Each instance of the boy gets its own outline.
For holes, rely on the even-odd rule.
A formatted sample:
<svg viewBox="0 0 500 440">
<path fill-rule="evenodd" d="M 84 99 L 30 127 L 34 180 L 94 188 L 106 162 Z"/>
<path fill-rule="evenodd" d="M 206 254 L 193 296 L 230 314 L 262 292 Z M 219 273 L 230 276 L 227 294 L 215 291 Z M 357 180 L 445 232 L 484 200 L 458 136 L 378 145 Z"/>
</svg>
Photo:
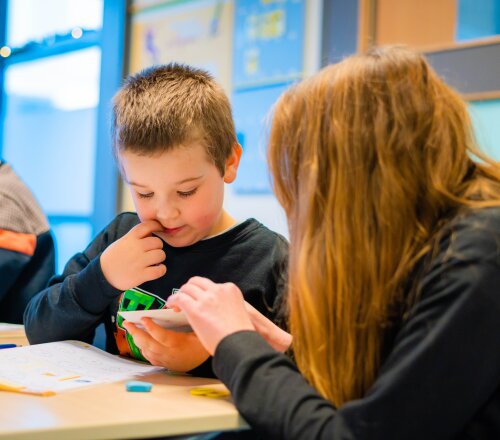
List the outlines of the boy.
<svg viewBox="0 0 500 440">
<path fill-rule="evenodd" d="M 24 310 L 31 297 L 45 287 L 48 281 L 55 271 L 55 249 L 47 218 L 31 192 L 13 170 L 9 164 L 0 160 L 0 281 L 0 322 L 22 323 Z"/>
<path fill-rule="evenodd" d="M 115 97 L 113 112 L 114 151 L 123 177 L 131 192 L 137 214 L 125 213 L 118 216 L 89 246 L 84 252 L 76 255 L 68 262 L 62 275 L 51 280 L 48 287 L 32 300 L 25 314 L 26 332 L 31 344 L 66 339 L 78 339 L 91 342 L 97 325 L 104 321 L 107 336 L 106 349 L 110 352 L 133 356 L 173 370 L 190 372 L 197 375 L 211 375 L 209 355 L 193 333 L 178 333 L 161 329 L 149 321 L 146 326 L 155 337 L 140 337 L 148 346 L 138 346 L 117 313 L 121 310 L 163 308 L 167 298 L 193 275 L 207 276 L 220 282 L 232 282 L 239 286 L 248 302 L 268 316 L 274 315 L 282 287 L 281 282 L 287 256 L 287 245 L 285 240 L 253 219 L 238 224 L 223 208 L 224 183 L 231 183 L 235 178 L 242 150 L 237 142 L 228 99 L 210 75 L 203 71 L 176 63 L 148 69 L 129 79 Z"/>
</svg>

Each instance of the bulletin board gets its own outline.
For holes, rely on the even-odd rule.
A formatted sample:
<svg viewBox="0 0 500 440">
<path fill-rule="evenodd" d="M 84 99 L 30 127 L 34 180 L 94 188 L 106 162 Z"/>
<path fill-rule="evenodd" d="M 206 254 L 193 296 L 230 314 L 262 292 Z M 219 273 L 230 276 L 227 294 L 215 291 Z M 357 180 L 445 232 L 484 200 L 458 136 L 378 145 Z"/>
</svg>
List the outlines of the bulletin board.
<svg viewBox="0 0 500 440">
<path fill-rule="evenodd" d="M 271 194 L 271 189 L 266 157 L 267 134 L 270 123 L 272 105 L 286 88 L 303 77 L 305 10 L 305 0 L 236 0 L 234 16 L 233 85 L 232 104 L 238 138 L 243 148 L 243 153 L 238 177 L 233 185 L 235 192 L 240 195 Z"/>
<path fill-rule="evenodd" d="M 233 2 L 229 0 L 192 0 L 172 3 L 166 3 L 143 9 L 132 15 L 130 62 L 130 73 L 136 72 L 146 67 L 158 64 L 163 64 L 174 61 L 184 63 L 207 70 L 212 73 L 228 94 L 231 89 L 231 71 L 233 16 Z"/>
<path fill-rule="evenodd" d="M 233 185 L 237 194 L 243 195 L 248 194 L 267 194 L 271 192 L 270 181 L 266 158 L 267 150 L 267 140 L 270 127 L 273 105 L 281 94 L 286 90 L 288 84 L 280 84 L 247 91 L 238 92 L 233 94 L 233 110 L 238 139 L 244 150 L 237 178 Z"/>
<path fill-rule="evenodd" d="M 235 22 L 234 37 L 233 71 L 234 89 L 238 90 L 243 88 L 293 80 L 301 77 L 303 72 L 303 45 L 304 21 L 304 0 L 263 1 L 259 0 L 236 0 L 234 18 Z"/>
<path fill-rule="evenodd" d="M 495 160 L 500 161 L 500 99 L 493 100 L 477 101 L 470 102 L 470 112 L 474 125 L 476 137 L 482 150 Z"/>
<path fill-rule="evenodd" d="M 457 9 L 458 7 L 458 18 L 456 28 L 456 41 L 466 41 L 489 37 L 496 35 L 500 35 L 500 2 L 497 0 L 458 0 Z"/>
</svg>

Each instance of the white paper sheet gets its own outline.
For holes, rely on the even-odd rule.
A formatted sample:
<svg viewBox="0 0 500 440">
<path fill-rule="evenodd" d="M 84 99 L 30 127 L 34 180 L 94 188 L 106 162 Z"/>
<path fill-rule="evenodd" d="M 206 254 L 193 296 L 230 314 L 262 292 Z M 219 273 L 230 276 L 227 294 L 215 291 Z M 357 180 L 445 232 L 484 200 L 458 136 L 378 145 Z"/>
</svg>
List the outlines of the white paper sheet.
<svg viewBox="0 0 500 440">
<path fill-rule="evenodd" d="M 5 387 L 18 388 L 18 391 L 39 393 L 48 392 L 57 392 L 84 386 L 120 381 L 134 377 L 163 370 L 164 369 L 115 356 L 79 341 L 63 341 L 50 343 L 0 350 L 0 388 Z"/>
<path fill-rule="evenodd" d="M 24 326 L 21 324 L 20 324 L 0 323 L 0 332 L 11 332 L 15 331 L 24 332 Z"/>
</svg>

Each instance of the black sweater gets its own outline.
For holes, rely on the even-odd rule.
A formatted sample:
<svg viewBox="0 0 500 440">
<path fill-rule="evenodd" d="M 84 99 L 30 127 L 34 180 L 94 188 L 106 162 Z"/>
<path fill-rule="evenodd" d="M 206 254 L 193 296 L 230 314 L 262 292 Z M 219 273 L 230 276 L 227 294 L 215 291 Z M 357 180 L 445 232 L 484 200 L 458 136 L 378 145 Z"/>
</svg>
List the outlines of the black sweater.
<svg viewBox="0 0 500 440">
<path fill-rule="evenodd" d="M 307 383 L 287 357 L 276 352 L 255 332 L 239 332 L 226 337 L 218 346 L 213 360 L 214 370 L 230 389 L 236 404 L 243 417 L 267 439 L 399 439 L 500 439 L 500 208 L 490 208 L 457 217 L 443 229 L 437 255 L 429 258 L 422 275 L 413 281 L 421 290 L 420 298 L 411 311 L 408 319 L 399 326 L 375 382 L 364 397 L 337 408 L 323 398 Z"/>
<path fill-rule="evenodd" d="M 124 235 L 140 222 L 138 216 L 132 213 L 125 213 L 120 215 L 94 239 L 84 252 L 76 254 L 66 265 L 63 274 L 52 278 L 47 288 L 36 295 L 28 305 L 24 317 L 26 333 L 31 344 L 71 339 L 92 342 L 97 325 L 104 321 L 106 331 L 106 350 L 113 353 L 134 354 L 129 349 L 124 330 L 116 324 L 117 309 L 124 310 L 128 298 L 108 283 L 101 270 L 100 256 L 106 247 Z M 177 248 L 164 243 L 163 248 L 166 254 L 167 273 L 161 278 L 141 284 L 140 288 L 153 294 L 148 297 L 152 305 L 146 308 L 161 308 L 172 291 L 179 288 L 193 276 L 204 276 L 216 282 L 233 282 L 239 286 L 246 300 L 271 319 L 276 319 L 280 309 L 279 297 L 283 288 L 284 269 L 287 263 L 287 241 L 252 218 L 219 235 L 198 242 L 190 246 Z M 206 362 L 191 373 L 199 375 L 212 375 L 210 362 Z"/>
</svg>

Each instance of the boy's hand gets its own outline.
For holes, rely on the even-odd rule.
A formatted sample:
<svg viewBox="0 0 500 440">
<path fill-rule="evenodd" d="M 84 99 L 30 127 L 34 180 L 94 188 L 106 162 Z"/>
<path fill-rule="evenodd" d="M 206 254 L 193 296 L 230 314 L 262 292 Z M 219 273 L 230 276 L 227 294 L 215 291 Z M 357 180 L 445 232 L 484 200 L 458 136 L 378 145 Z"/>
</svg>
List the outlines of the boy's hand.
<svg viewBox="0 0 500 440">
<path fill-rule="evenodd" d="M 186 372 L 200 365 L 209 357 L 209 353 L 205 349 L 197 337 L 193 332 L 186 333 L 182 332 L 177 332 L 165 329 L 158 325 L 148 318 L 142 318 L 142 323 L 145 327 L 146 331 L 139 328 L 132 323 L 124 320 L 123 325 L 132 336 L 136 345 L 140 349 L 142 354 L 152 365 L 161 366 L 173 371 L 182 372 Z"/>
<path fill-rule="evenodd" d="M 125 290 L 139 285 L 145 282 L 159 278 L 166 273 L 166 266 L 161 263 L 165 260 L 166 256 L 163 250 L 163 243 L 161 239 L 152 235 L 153 232 L 164 230 L 159 222 L 150 220 L 137 225 L 121 238 L 107 247 L 100 257 L 100 262 L 102 271 L 107 281 L 115 288 L 121 290 Z"/>
</svg>

